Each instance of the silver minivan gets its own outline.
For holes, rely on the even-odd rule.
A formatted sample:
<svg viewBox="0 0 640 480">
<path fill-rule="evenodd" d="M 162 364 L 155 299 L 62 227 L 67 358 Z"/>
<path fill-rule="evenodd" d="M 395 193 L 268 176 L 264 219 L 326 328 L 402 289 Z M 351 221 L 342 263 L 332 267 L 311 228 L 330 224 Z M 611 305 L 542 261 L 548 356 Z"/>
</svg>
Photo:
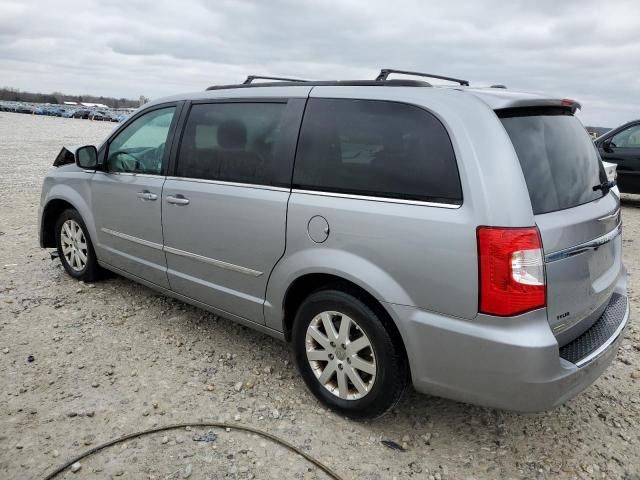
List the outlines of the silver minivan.
<svg viewBox="0 0 640 480">
<path fill-rule="evenodd" d="M 318 82 L 251 77 L 243 84 L 211 87 L 205 91 L 160 99 L 144 106 L 97 147 L 63 148 L 44 181 L 39 216 L 41 247 L 56 248 L 65 270 L 76 279 L 93 282 L 106 269 L 289 342 L 298 368 L 309 389 L 324 404 L 349 417 L 376 417 L 393 408 L 410 382 L 418 391 L 471 403 L 520 411 L 542 411 L 564 402 L 594 382 L 614 358 L 630 315 L 622 261 L 620 202 L 585 129 L 574 115 L 578 102 L 512 91 L 500 86 L 473 89 L 465 80 L 384 69 L 376 80 Z M 425 81 L 386 78 L 393 72 L 450 80 L 453 86 L 433 86 Z"/>
</svg>

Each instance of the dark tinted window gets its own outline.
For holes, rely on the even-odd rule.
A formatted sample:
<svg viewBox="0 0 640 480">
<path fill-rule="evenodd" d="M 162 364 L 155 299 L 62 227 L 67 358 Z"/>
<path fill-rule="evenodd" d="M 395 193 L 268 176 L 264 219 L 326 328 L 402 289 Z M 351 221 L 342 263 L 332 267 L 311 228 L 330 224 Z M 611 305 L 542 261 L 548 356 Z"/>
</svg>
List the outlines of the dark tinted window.
<svg viewBox="0 0 640 480">
<path fill-rule="evenodd" d="M 392 102 L 357 100 L 325 99 L 310 99 L 305 112 L 295 164 L 294 185 L 300 188 L 396 198 L 453 203 L 460 203 L 462 197 L 459 177 L 453 149 L 445 128 L 434 116 L 417 107 Z"/>
<path fill-rule="evenodd" d="M 535 111 L 529 115 L 524 115 L 519 111 L 503 112 L 501 120 L 516 150 L 528 188 L 534 214 L 540 214 L 574 207 L 602 197 L 602 191 L 594 191 L 593 187 L 606 180 L 606 175 L 592 141 L 579 120 L 572 115 L 561 111 L 556 113 Z"/>
<path fill-rule="evenodd" d="M 281 131 L 286 103 L 215 103 L 194 105 L 191 109 L 182 139 L 177 166 L 177 175 L 184 177 L 270 185 L 277 184 L 277 177 L 279 153 L 282 137 Z"/>
</svg>

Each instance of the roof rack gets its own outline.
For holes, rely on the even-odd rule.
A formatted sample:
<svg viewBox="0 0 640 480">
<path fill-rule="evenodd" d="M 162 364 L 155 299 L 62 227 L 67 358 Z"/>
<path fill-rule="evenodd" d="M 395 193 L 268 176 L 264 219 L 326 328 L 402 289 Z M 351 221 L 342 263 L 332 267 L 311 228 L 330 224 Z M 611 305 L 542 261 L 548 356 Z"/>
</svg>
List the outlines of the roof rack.
<svg viewBox="0 0 640 480">
<path fill-rule="evenodd" d="M 253 80 L 259 79 L 268 80 L 282 81 L 289 82 L 308 82 L 307 80 L 297 79 L 288 78 L 284 77 L 262 76 L 258 75 L 249 75 L 242 84 L 247 85 L 252 84 Z"/>
<path fill-rule="evenodd" d="M 394 73 L 399 74 L 419 76 L 444 80 L 458 83 L 463 86 L 469 86 L 469 81 L 455 78 L 419 72 L 391 69 L 381 69 L 380 74 L 376 77 L 376 81 L 386 81 L 389 74 Z"/>
<path fill-rule="evenodd" d="M 397 86 L 426 87 L 431 87 L 429 83 L 422 81 L 410 79 L 392 79 L 387 81 L 365 80 L 345 80 L 323 81 L 305 81 L 301 80 L 252 83 L 245 82 L 241 84 L 225 85 L 216 85 L 210 86 L 205 90 L 220 90 L 246 88 L 279 87 L 300 86 L 386 86 L 390 87 Z"/>
</svg>

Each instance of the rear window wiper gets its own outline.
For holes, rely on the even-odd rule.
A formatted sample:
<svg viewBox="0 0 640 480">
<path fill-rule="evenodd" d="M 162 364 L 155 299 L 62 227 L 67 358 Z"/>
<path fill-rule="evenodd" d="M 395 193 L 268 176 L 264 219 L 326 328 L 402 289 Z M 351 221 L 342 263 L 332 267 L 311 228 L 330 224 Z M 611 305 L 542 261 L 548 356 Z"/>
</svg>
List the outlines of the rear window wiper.
<svg viewBox="0 0 640 480">
<path fill-rule="evenodd" d="M 610 189 L 616 186 L 617 182 L 614 180 L 610 181 L 606 181 L 598 185 L 594 186 L 593 187 L 593 191 L 595 191 L 602 190 L 604 195 L 606 195 Z"/>
</svg>

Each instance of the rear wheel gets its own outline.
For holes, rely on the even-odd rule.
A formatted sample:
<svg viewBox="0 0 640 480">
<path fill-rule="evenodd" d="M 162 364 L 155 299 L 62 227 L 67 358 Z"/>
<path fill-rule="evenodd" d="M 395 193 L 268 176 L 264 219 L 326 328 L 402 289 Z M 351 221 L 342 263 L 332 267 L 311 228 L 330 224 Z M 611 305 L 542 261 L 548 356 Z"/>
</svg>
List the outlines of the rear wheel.
<svg viewBox="0 0 640 480">
<path fill-rule="evenodd" d="M 98 278 L 100 270 L 92 244 L 85 225 L 79 213 L 74 209 L 66 209 L 58 218 L 56 222 L 56 245 L 60 260 L 67 273 L 74 278 L 87 282 L 93 282 Z"/>
<path fill-rule="evenodd" d="M 296 364 L 309 389 L 324 404 L 343 415 L 354 418 L 374 418 L 382 415 L 398 403 L 407 384 L 408 372 L 402 349 L 388 332 L 380 315 L 359 298 L 338 290 L 324 290 L 313 293 L 302 303 L 296 315 L 292 338 Z"/>
</svg>

